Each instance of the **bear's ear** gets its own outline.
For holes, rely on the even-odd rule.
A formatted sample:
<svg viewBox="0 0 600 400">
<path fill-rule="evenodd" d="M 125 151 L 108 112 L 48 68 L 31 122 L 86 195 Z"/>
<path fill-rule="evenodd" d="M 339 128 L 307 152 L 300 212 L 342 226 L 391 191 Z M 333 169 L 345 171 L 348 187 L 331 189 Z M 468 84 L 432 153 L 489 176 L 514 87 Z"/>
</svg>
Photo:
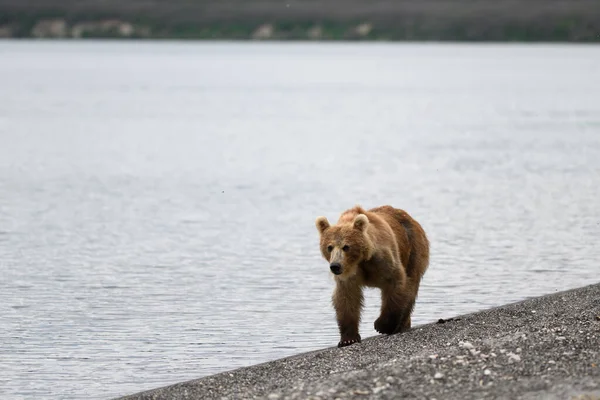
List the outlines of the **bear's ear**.
<svg viewBox="0 0 600 400">
<path fill-rule="evenodd" d="M 357 230 L 363 231 L 368 227 L 369 221 L 366 215 L 362 214 L 358 214 L 355 218 L 353 224 L 354 228 L 359 229 Z"/>
<path fill-rule="evenodd" d="M 318 230 L 321 235 L 326 229 L 330 227 L 330 225 L 326 217 L 321 216 L 317 218 L 315 223 Z"/>
</svg>

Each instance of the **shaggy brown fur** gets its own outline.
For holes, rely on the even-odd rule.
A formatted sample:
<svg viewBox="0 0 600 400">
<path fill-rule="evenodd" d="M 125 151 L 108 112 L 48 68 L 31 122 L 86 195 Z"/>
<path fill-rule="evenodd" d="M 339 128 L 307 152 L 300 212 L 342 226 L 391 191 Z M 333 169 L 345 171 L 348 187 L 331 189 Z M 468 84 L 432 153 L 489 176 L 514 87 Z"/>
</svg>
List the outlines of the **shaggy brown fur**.
<svg viewBox="0 0 600 400">
<path fill-rule="evenodd" d="M 341 338 L 338 348 L 362 341 L 358 330 L 363 302 L 363 286 L 381 288 L 382 303 L 380 316 L 373 325 L 377 331 L 384 334 L 391 334 L 408 330 L 411 325 L 410 317 L 415 303 L 421 279 L 428 266 L 429 260 L 429 242 L 425 233 L 420 224 L 404 211 L 390 206 L 377 207 L 366 211 L 360 205 L 341 213 L 336 225 L 330 225 L 326 217 L 318 217 L 315 222 L 320 235 L 320 249 L 323 256 L 329 263 L 335 278 L 336 286 L 332 299 L 335 310 Z"/>
</svg>

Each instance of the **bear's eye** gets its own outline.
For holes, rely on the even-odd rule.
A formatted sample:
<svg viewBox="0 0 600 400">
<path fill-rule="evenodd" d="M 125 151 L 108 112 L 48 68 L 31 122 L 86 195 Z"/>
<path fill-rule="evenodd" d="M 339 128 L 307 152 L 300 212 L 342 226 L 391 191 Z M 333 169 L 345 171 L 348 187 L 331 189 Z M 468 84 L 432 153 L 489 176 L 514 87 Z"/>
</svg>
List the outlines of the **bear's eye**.
<svg viewBox="0 0 600 400">
<path fill-rule="evenodd" d="M 349 250 L 349 246 L 348 245 L 344 245 L 342 249 L 345 253 L 346 252 Z"/>
<path fill-rule="evenodd" d="M 330 244 L 327 248 L 328 252 L 331 252 L 333 250 L 333 246 L 331 245 Z"/>
</svg>

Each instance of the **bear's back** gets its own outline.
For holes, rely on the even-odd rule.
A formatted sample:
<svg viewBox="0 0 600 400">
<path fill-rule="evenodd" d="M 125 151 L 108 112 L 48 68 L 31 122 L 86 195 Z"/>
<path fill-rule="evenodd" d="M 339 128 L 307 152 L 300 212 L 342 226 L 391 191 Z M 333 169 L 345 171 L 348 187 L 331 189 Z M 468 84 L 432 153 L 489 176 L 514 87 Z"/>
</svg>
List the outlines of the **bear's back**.
<svg viewBox="0 0 600 400">
<path fill-rule="evenodd" d="M 405 268 L 407 276 L 414 280 L 419 281 L 427 269 L 429 261 L 429 243 L 426 235 L 421 225 L 415 220 L 404 210 L 385 205 L 368 210 L 367 215 L 371 213 L 375 214 L 386 221 L 396 236 L 403 264 Z"/>
</svg>

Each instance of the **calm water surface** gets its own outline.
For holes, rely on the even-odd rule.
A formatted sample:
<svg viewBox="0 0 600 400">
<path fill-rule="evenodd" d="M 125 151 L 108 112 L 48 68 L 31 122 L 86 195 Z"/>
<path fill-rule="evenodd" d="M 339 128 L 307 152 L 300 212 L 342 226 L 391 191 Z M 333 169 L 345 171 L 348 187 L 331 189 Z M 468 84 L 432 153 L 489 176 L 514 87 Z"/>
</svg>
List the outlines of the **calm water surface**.
<svg viewBox="0 0 600 400">
<path fill-rule="evenodd" d="M 2 399 L 49 398 L 109 398 L 336 344 L 339 338 L 329 298 L 334 284 L 319 253 L 314 217 L 326 214 L 331 220 L 356 203 L 369 207 L 388 203 L 405 209 L 422 223 L 432 242 L 431 266 L 424 279 L 413 319 L 417 324 L 600 281 L 600 46 L 321 44 L 69 43 L 0 41 L 0 389 Z M 369 291 L 361 329 L 364 337 L 373 336 L 379 304 L 377 291 Z"/>
</svg>

